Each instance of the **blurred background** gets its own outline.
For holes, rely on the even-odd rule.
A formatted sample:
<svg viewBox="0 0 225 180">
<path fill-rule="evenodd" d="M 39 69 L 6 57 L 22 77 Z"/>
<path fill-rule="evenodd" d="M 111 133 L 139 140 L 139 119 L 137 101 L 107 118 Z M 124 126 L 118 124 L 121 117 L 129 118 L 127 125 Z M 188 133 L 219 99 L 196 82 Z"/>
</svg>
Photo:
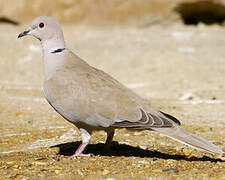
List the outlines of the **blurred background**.
<svg viewBox="0 0 225 180">
<path fill-rule="evenodd" d="M 156 177 L 160 179 L 174 179 L 178 178 L 187 179 L 224 179 L 225 170 L 224 156 L 213 156 L 192 149 L 156 133 L 147 131 L 137 132 L 130 132 L 126 130 L 117 130 L 115 135 L 112 154 L 102 154 L 101 149 L 105 140 L 105 132 L 96 132 L 92 137 L 90 149 L 96 156 L 88 158 L 78 158 L 74 160 L 68 160 L 67 156 L 72 153 L 81 138 L 78 130 L 57 114 L 45 100 L 42 87 L 43 81 L 43 75 L 42 52 L 40 42 L 32 37 L 17 39 L 18 34 L 26 29 L 35 17 L 44 15 L 53 16 L 61 23 L 67 45 L 72 51 L 85 60 L 91 65 L 103 70 L 111 75 L 128 87 L 151 102 L 153 106 L 178 118 L 182 123 L 184 128 L 191 132 L 199 135 L 214 143 L 225 151 L 225 92 L 225 0 L 57 0 L 53 1 L 39 0 L 0 0 L 0 144 L 0 179 L 51 179 L 55 178 L 68 179 L 147 179 Z"/>
<path fill-rule="evenodd" d="M 113 0 L 115 1 L 107 0 L 69 0 L 65 1 L 63 0 L 49 1 L 41 0 L 33 1 L 23 0 L 13 1 L 11 0 L 7 1 L 1 0 L 0 15 L 1 19 L 8 19 L 20 23 L 25 21 L 29 21 L 38 16 L 43 15 L 53 16 L 61 22 L 79 23 L 100 24 L 108 25 L 125 23 L 134 24 L 143 23 L 143 25 L 148 25 L 152 23 L 158 23 L 161 21 L 165 21 L 182 22 L 186 24 L 198 24 L 199 22 L 203 22 L 209 24 L 217 23 L 222 24 L 225 17 L 225 2 L 222 0 L 141 0 Z"/>
</svg>

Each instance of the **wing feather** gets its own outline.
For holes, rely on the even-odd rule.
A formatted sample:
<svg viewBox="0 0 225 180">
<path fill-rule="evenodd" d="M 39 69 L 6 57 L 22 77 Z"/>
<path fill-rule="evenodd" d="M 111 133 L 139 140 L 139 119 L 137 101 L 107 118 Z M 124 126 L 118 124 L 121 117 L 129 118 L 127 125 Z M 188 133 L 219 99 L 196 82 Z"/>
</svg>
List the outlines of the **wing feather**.
<svg viewBox="0 0 225 180">
<path fill-rule="evenodd" d="M 142 109 L 140 109 L 141 114 L 142 114 L 141 118 L 137 121 L 136 122 L 132 122 L 128 120 L 124 120 L 122 121 L 120 120 L 111 125 L 115 127 L 127 128 L 138 129 L 143 129 L 160 128 L 170 128 L 175 126 L 175 124 L 180 125 L 180 122 L 175 118 L 170 115 L 165 116 L 164 113 L 160 113 L 160 111 L 157 115 L 152 113 L 147 113 Z M 168 118 L 169 117 L 171 118 Z"/>
</svg>

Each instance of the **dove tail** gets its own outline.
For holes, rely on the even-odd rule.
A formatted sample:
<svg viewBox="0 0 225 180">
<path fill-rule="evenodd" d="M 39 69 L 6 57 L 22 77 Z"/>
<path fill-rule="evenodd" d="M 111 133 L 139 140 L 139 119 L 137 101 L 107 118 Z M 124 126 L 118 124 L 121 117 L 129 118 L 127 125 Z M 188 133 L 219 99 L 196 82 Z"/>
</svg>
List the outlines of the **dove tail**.
<svg viewBox="0 0 225 180">
<path fill-rule="evenodd" d="M 177 141 L 194 148 L 214 154 L 223 154 L 224 152 L 219 148 L 210 142 L 200 137 L 193 134 L 187 132 L 183 129 L 178 126 L 173 127 L 175 128 L 150 128 L 153 130 L 161 133 Z"/>
</svg>

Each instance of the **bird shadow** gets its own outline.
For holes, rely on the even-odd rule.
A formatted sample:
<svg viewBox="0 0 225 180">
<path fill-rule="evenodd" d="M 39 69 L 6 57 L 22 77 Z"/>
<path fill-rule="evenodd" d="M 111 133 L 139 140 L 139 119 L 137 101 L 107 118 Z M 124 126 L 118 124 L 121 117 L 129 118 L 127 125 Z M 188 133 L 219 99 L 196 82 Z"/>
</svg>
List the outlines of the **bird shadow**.
<svg viewBox="0 0 225 180">
<path fill-rule="evenodd" d="M 89 144 L 86 149 L 84 153 L 90 153 L 96 156 L 121 156 L 130 157 L 153 158 L 158 158 L 166 160 L 171 159 L 176 160 L 197 161 L 201 161 L 220 162 L 225 162 L 225 161 L 219 158 L 212 158 L 208 156 L 196 157 L 193 156 L 191 157 L 186 156 L 182 155 L 177 155 L 164 153 L 157 151 L 145 150 L 138 147 L 134 147 L 129 145 L 124 144 L 120 144 L 117 142 L 113 141 L 111 145 L 111 149 L 110 152 L 107 152 L 103 151 L 104 145 L 103 143 L 93 144 Z M 81 141 L 76 141 L 78 142 L 74 142 L 59 144 L 60 145 L 51 146 L 51 148 L 58 147 L 59 149 L 58 155 L 70 156 L 73 155 L 78 147 L 81 143 Z"/>
</svg>

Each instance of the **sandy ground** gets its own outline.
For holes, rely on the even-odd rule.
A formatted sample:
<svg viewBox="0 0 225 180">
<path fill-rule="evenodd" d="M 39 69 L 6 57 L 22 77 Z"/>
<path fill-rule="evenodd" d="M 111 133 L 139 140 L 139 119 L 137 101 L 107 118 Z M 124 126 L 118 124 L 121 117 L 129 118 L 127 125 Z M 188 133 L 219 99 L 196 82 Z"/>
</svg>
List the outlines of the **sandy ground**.
<svg viewBox="0 0 225 180">
<path fill-rule="evenodd" d="M 0 24 L 0 37 L 1 41 L 0 56 L 0 179 L 106 179 L 110 180 L 123 179 L 225 179 L 225 156 L 214 156 L 195 150 L 156 133 L 147 131 L 137 132 L 131 132 L 124 129 L 117 130 L 112 147 L 112 152 L 106 154 L 101 151 L 105 140 L 105 132 L 97 132 L 93 136 L 87 151 L 93 153 L 94 157 L 79 157 L 69 161 L 68 156 L 73 153 L 80 142 L 80 135 L 78 130 L 58 115 L 44 99 L 42 90 L 43 74 L 40 45 L 38 41 L 30 37 L 18 40 L 17 36 L 27 25 L 15 26 Z M 225 151 L 225 112 L 224 108 L 225 98 L 225 29 L 220 26 L 206 26 L 202 25 L 186 27 L 180 24 L 166 25 L 157 25 L 149 27 L 92 27 L 84 25 L 73 26 L 66 23 L 63 27 L 68 47 L 92 65 L 104 70 L 148 100 L 156 107 L 175 116 L 181 120 L 184 128 L 213 142 Z"/>
</svg>

